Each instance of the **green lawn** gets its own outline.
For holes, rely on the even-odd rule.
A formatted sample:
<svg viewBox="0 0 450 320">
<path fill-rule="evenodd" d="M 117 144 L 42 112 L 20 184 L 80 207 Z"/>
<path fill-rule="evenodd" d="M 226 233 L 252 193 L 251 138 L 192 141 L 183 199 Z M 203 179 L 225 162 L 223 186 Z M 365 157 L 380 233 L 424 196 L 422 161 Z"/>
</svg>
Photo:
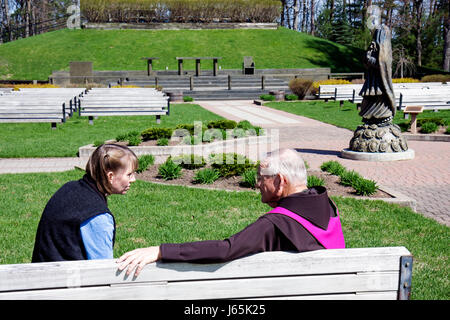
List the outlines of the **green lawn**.
<svg viewBox="0 0 450 320">
<path fill-rule="evenodd" d="M 100 117 L 94 121 L 94 125 L 89 125 L 87 117 L 80 117 L 76 115 L 63 124 L 58 124 L 57 129 L 52 130 L 49 123 L 0 123 L 0 158 L 58 157 L 76 157 L 79 147 L 99 141 L 115 139 L 118 134 L 127 133 L 134 130 L 141 131 L 150 127 L 174 127 L 180 123 L 194 124 L 194 121 L 211 121 L 223 118 L 194 104 L 172 104 L 170 110 L 170 116 L 161 116 L 161 123 L 157 125 L 154 116 Z"/>
<path fill-rule="evenodd" d="M 359 112 L 356 108 L 356 104 L 346 101 L 344 103 L 342 107 L 339 106 L 339 102 L 309 101 L 300 101 L 298 102 L 275 102 L 265 103 L 264 105 L 272 108 L 303 116 L 344 128 L 354 131 L 358 125 L 362 125 L 362 118 L 358 114 Z M 430 110 L 418 115 L 417 119 L 428 118 L 442 118 L 448 123 L 450 123 L 450 110 L 441 110 L 437 113 Z M 403 119 L 404 115 L 402 111 L 397 111 L 394 119 L 394 123 L 399 124 L 411 121 Z"/>
<path fill-rule="evenodd" d="M 222 57 L 218 64 L 224 69 L 242 69 L 243 56 L 252 56 L 257 69 L 272 68 L 306 68 L 329 67 L 335 72 L 360 72 L 364 70 L 361 62 L 362 50 L 356 48 L 343 46 L 329 41 L 283 28 L 276 30 L 89 30 L 85 29 L 77 30 L 64 29 L 6 43 L 0 45 L 0 79 L 47 80 L 49 75 L 56 70 L 68 70 L 69 61 L 92 61 L 94 70 L 146 70 L 146 61 L 140 59 L 144 57 L 161 57 L 154 61 L 154 70 L 164 70 L 167 65 L 170 70 L 177 70 L 177 62 L 175 57 L 192 56 L 213 56 Z M 195 61 L 186 60 L 184 67 L 186 70 L 195 68 Z M 209 63 L 205 62 L 203 68 L 208 68 Z"/>
<path fill-rule="evenodd" d="M 126 196 L 112 195 L 108 201 L 109 206 L 116 218 L 117 226 L 116 244 L 114 256 L 117 257 L 129 250 L 139 247 L 154 245 L 164 242 L 178 242 L 214 239 L 223 239 L 239 231 L 269 209 L 267 205 L 261 204 L 258 192 L 232 192 L 159 185 L 141 181 L 137 181 Z M 342 223 L 347 247 L 406 246 L 414 256 L 412 291 L 412 299 L 439 299 L 446 300 L 450 298 L 448 261 L 450 229 L 409 209 L 379 201 L 359 200 L 337 197 L 333 199 L 340 209 Z M 80 178 L 84 172 L 74 170 L 60 173 L 16 174 L 5 174 L 0 176 L 0 264 L 26 263 L 30 262 L 37 225 L 44 206 L 53 193 L 65 182 Z"/>
</svg>

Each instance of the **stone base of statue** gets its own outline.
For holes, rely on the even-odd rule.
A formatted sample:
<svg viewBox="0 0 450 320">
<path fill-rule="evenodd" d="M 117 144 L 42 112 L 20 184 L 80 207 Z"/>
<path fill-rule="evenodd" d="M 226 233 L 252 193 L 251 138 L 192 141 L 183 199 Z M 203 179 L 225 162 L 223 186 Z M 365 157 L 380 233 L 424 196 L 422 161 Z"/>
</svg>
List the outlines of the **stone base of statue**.
<svg viewBox="0 0 450 320">
<path fill-rule="evenodd" d="M 414 151 L 408 148 L 407 141 L 401 134 L 401 128 L 391 122 L 385 122 L 387 123 L 371 124 L 365 124 L 358 126 L 354 133 L 354 135 L 349 144 L 349 148 L 342 151 L 341 156 L 348 159 L 370 161 L 392 161 L 414 159 Z"/>
</svg>

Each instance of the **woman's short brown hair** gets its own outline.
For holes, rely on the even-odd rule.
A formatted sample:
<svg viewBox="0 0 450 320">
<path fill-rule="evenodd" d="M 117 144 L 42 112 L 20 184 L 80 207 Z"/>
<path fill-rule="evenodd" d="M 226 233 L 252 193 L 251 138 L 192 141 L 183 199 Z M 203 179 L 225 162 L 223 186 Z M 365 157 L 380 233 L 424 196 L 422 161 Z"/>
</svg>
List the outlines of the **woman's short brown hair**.
<svg viewBox="0 0 450 320">
<path fill-rule="evenodd" d="M 86 165 L 86 173 L 95 181 L 99 191 L 105 194 L 111 194 L 112 192 L 107 176 L 108 171 L 116 172 L 121 169 L 126 169 L 129 162 L 132 162 L 133 170 L 138 169 L 138 160 L 134 152 L 125 146 L 113 144 L 103 144 L 96 149 L 90 157 Z"/>
</svg>

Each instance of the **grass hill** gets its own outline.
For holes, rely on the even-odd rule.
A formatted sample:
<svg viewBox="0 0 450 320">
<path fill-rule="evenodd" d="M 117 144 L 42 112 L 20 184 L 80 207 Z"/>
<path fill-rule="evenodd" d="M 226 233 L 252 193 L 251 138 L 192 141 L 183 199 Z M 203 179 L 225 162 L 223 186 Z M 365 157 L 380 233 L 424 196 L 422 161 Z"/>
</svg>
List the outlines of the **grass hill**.
<svg viewBox="0 0 450 320">
<path fill-rule="evenodd" d="M 161 57 L 153 63 L 156 70 L 163 70 L 167 67 L 171 70 L 177 70 L 176 56 L 218 56 L 224 58 L 218 62 L 223 69 L 241 69 L 243 56 L 253 56 L 257 69 L 270 68 L 301 68 L 330 67 L 333 72 L 359 72 L 364 70 L 361 62 L 362 50 L 337 44 L 326 40 L 283 28 L 276 30 L 85 30 L 75 30 L 63 29 L 0 45 L 0 79 L 29 80 L 46 80 L 54 70 L 68 70 L 69 61 L 93 61 L 94 70 L 146 70 L 146 62 L 140 57 Z M 194 61 L 186 61 L 184 69 L 194 69 Z"/>
</svg>

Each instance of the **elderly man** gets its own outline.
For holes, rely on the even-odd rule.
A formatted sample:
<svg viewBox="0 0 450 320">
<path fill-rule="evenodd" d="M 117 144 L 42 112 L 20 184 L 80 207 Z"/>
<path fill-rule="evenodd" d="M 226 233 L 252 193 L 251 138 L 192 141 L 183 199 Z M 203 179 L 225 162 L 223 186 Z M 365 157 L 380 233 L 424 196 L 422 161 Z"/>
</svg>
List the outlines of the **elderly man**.
<svg viewBox="0 0 450 320">
<path fill-rule="evenodd" d="M 321 249 L 344 248 L 345 244 L 337 208 L 329 198 L 324 187 L 307 188 L 307 176 L 304 162 L 299 154 L 295 150 L 283 149 L 271 153 L 259 165 L 257 186 L 260 190 L 262 203 L 266 203 L 274 209 L 263 215 L 256 221 L 238 233 L 224 240 L 212 240 L 174 244 L 162 244 L 158 246 L 133 250 L 122 255 L 117 261 L 120 265 L 118 270 L 123 270 L 128 267 L 127 274 L 136 268 L 135 275 L 136 277 L 146 264 L 160 260 L 167 262 L 181 262 L 212 263 L 229 261 L 250 254 L 266 251 L 292 251 L 301 252 Z"/>
</svg>

